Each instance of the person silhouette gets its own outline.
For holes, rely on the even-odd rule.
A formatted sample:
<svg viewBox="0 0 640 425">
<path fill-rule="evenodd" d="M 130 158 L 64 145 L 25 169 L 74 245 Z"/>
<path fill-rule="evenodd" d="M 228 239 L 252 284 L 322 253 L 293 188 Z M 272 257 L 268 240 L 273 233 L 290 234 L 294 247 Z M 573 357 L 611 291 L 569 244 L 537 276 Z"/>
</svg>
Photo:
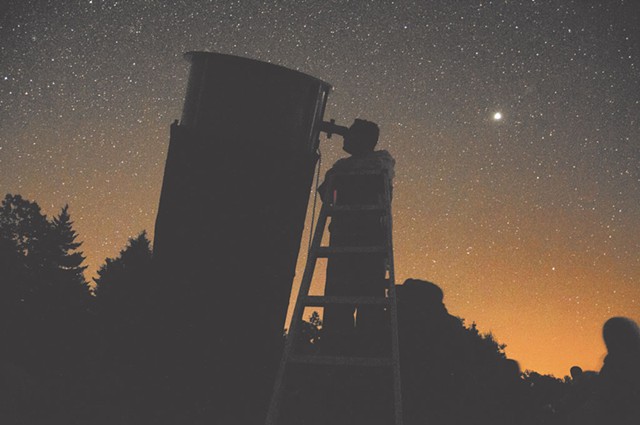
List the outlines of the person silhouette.
<svg viewBox="0 0 640 425">
<path fill-rule="evenodd" d="M 381 205 L 383 198 L 385 183 L 377 172 L 385 173 L 389 180 L 393 179 L 395 160 L 386 150 L 375 150 L 379 137 L 379 128 L 375 123 L 357 118 L 344 135 L 343 150 L 352 156 L 338 160 L 327 172 L 324 181 L 319 190 L 323 203 L 339 205 Z M 375 341 L 386 324 L 384 308 L 377 306 L 361 306 L 357 309 L 351 305 L 331 305 L 324 308 L 323 327 L 323 345 L 333 352 L 353 349 L 356 345 L 370 352 L 377 350 Z M 327 265 L 325 296 L 384 296 L 386 268 L 384 255 L 355 254 L 329 258 Z M 385 235 L 380 213 L 363 211 L 334 215 L 329 226 L 331 247 L 385 246 Z M 359 171 L 367 171 L 375 174 L 352 175 Z"/>
<path fill-rule="evenodd" d="M 624 317 L 612 317 L 605 322 L 602 333 L 607 351 L 602 367 L 598 375 L 591 382 L 593 389 L 586 400 L 568 415 L 568 424 L 592 425 L 601 424 L 630 425 L 640 423 L 640 329 L 634 320 Z M 577 384 L 585 384 L 584 380 L 586 372 L 581 374 L 576 370 L 571 372 L 576 374 L 575 379 Z"/>
<path fill-rule="evenodd" d="M 327 171 L 324 181 L 318 191 L 325 206 L 383 205 L 385 185 L 391 186 L 395 161 L 387 151 L 375 149 L 379 138 L 379 128 L 375 123 L 357 118 L 349 128 L 340 133 L 344 138 L 343 150 L 351 156 L 339 160 Z M 318 382 L 324 405 L 321 421 L 323 423 L 341 424 L 366 423 L 371 425 L 391 422 L 393 409 L 390 379 L 385 368 L 366 369 L 355 367 L 343 367 L 323 373 Z M 389 319 L 383 305 L 358 305 L 332 304 L 325 306 L 318 348 L 319 352 L 326 355 L 355 357 L 376 356 L 384 357 L 390 352 Z M 386 259 L 384 254 L 356 253 L 344 255 L 330 256 L 327 262 L 325 296 L 352 297 L 385 297 Z M 385 246 L 386 238 L 382 217 L 379 211 L 354 210 L 333 213 L 329 227 L 330 247 L 354 247 Z"/>
<path fill-rule="evenodd" d="M 625 424 L 629 423 L 640 423 L 640 329 L 635 321 L 625 317 L 612 317 L 603 325 L 603 338 L 608 352 L 599 375 L 602 387 L 601 392 L 603 399 L 603 408 L 608 419 L 615 423 Z"/>
</svg>

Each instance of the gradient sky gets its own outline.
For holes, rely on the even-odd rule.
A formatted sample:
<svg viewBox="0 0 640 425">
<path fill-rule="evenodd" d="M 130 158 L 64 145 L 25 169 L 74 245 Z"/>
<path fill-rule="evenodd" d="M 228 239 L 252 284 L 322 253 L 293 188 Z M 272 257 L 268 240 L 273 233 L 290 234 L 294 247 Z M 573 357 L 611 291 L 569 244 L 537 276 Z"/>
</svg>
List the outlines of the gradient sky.
<svg viewBox="0 0 640 425">
<path fill-rule="evenodd" d="M 169 123 L 180 117 L 189 69 L 182 52 L 204 50 L 247 56 L 296 69 L 333 84 L 326 116 L 348 126 L 356 116 L 380 123 L 381 145 L 398 159 L 394 198 L 394 235 L 397 281 L 412 277 L 430 280 L 443 287 L 447 308 L 507 345 L 506 352 L 524 368 L 564 376 L 575 363 L 586 369 L 599 369 L 605 350 L 599 333 L 606 318 L 620 314 L 640 320 L 640 31 L 640 8 L 637 1 L 488 1 L 279 1 L 275 2 L 225 1 L 63 1 L 7 0 L 0 7 L 0 192 L 20 194 L 37 202 L 51 215 L 67 202 L 81 238 L 91 276 L 107 256 L 115 256 L 129 238 L 144 229 L 153 230 L 169 136 Z M 322 142 L 323 171 L 342 154 L 338 137 Z"/>
</svg>

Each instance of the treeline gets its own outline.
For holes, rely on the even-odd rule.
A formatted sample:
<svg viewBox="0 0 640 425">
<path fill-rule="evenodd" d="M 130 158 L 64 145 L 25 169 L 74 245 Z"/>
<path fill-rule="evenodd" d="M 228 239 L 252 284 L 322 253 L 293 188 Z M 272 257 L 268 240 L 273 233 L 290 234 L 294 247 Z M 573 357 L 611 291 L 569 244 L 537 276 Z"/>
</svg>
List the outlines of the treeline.
<svg viewBox="0 0 640 425">
<path fill-rule="evenodd" d="M 145 306 L 150 282 L 152 253 L 150 242 L 144 232 L 131 239 L 116 259 L 108 258 L 100 268 L 94 285 L 89 285 L 84 276 L 84 255 L 67 206 L 52 218 L 45 217 L 37 203 L 9 193 L 0 206 L 0 370 L 0 424 L 119 423 L 133 410 L 127 404 L 136 388 L 136 373 L 144 363 L 142 346 L 139 342 L 143 315 L 149 311 Z"/>
<path fill-rule="evenodd" d="M 2 343 L 0 354 L 2 375 L 2 411 L 5 417 L 3 423 L 42 423 L 44 413 L 64 416 L 61 407 L 72 394 L 82 392 L 84 380 L 79 378 L 88 370 L 95 354 L 93 299 L 83 275 L 83 255 L 77 250 L 80 246 L 66 206 L 50 220 L 42 213 L 38 205 L 19 196 L 7 195 L 0 207 L 0 336 Z"/>
<path fill-rule="evenodd" d="M 38 205 L 17 195 L 6 195 L 0 207 L 0 424 L 78 424 L 113 425 L 158 423 L 164 409 L 156 394 L 162 393 L 162 364 L 153 360 L 163 348 L 162 310 L 152 304 L 155 287 L 151 244 L 144 232 L 132 238 L 116 258 L 105 259 L 92 286 L 85 279 L 81 245 L 67 205 L 51 218 L 45 216 Z M 479 332 L 475 325 L 449 314 L 443 302 L 444 292 L 433 283 L 411 279 L 397 286 L 403 399 L 405 424 L 525 424 L 636 423 L 640 407 L 640 334 L 632 320 L 612 318 L 604 333 L 609 353 L 602 372 L 583 372 L 577 367 L 563 380 L 529 371 L 521 371 L 517 362 L 506 357 L 503 346 L 492 335 Z M 389 423 L 391 394 L 376 390 L 386 377 L 352 371 L 338 374 L 323 368 L 310 372 L 293 370 L 283 418 L 289 424 L 354 423 L 353 409 L 360 407 L 368 424 Z M 299 349 L 311 354 L 322 349 L 322 319 L 315 313 L 304 324 Z"/>
</svg>

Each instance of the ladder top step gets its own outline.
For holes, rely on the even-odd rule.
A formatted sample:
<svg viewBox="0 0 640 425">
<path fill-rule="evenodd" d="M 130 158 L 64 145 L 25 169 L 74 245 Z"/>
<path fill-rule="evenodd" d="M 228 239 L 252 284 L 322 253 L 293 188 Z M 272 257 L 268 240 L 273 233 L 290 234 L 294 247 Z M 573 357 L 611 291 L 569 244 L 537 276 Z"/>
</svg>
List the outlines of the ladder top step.
<svg viewBox="0 0 640 425">
<path fill-rule="evenodd" d="M 306 355 L 293 355 L 288 358 L 291 363 L 318 365 L 343 366 L 352 366 L 375 367 L 387 367 L 392 366 L 393 363 L 391 358 L 377 357 L 354 357 L 332 356 Z"/>
<path fill-rule="evenodd" d="M 325 247 L 318 247 L 316 256 L 321 258 L 328 257 L 333 255 L 352 254 L 387 254 L 387 247 L 383 246 L 367 246 L 345 247 L 336 247 L 329 246 Z"/>
<path fill-rule="evenodd" d="M 391 299 L 381 296 L 376 297 L 374 296 L 304 296 L 300 299 L 305 306 L 313 306 L 317 307 L 329 305 L 383 305 L 389 305 Z"/>
<path fill-rule="evenodd" d="M 389 171 L 385 169 L 369 169 L 364 168 L 360 169 L 355 169 L 347 171 L 333 171 L 331 177 L 349 176 L 354 175 L 385 175 L 389 173 Z"/>
<path fill-rule="evenodd" d="M 334 205 L 328 207 L 327 210 L 329 214 L 344 212 L 377 212 L 382 213 L 387 211 L 387 208 L 382 205 Z"/>
</svg>

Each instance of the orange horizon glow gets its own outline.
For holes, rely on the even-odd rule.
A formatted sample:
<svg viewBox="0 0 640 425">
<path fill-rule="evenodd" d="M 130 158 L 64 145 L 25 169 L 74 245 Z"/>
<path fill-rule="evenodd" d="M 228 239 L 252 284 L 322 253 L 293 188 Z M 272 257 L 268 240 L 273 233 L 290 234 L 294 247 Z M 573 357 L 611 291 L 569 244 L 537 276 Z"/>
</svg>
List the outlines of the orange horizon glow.
<svg viewBox="0 0 640 425">
<path fill-rule="evenodd" d="M 573 212 L 522 203 L 507 203 L 507 197 L 519 198 L 517 193 L 494 192 L 489 188 L 479 188 L 454 198 L 446 195 L 452 189 L 445 180 L 409 179 L 407 170 L 413 164 L 400 158 L 397 163 L 393 205 L 396 284 L 408 278 L 424 279 L 440 285 L 444 292 L 444 302 L 450 314 L 464 318 L 467 325 L 475 322 L 482 333 L 491 332 L 500 343 L 506 344 L 506 354 L 519 362 L 522 370 L 527 369 L 561 378 L 568 374 L 571 366 L 578 365 L 587 370 L 599 370 L 606 352 L 601 335 L 602 324 L 612 316 L 626 316 L 638 321 L 638 289 L 632 285 L 639 272 L 630 253 L 624 261 L 616 260 L 606 249 L 621 246 L 633 246 L 634 238 L 629 234 L 616 234 L 618 245 L 607 246 L 603 252 L 594 251 L 582 234 L 598 239 L 608 239 L 607 227 L 590 228 L 574 225 L 575 220 L 588 220 L 592 211 Z M 60 204 L 44 202 L 36 189 L 23 190 L 21 195 L 39 202 L 48 215 L 56 214 L 67 201 L 87 259 L 87 277 L 95 277 L 95 272 L 106 257 L 114 257 L 126 245 L 127 239 L 146 229 L 151 240 L 162 177 L 163 167 L 159 164 L 146 172 L 146 177 L 154 180 L 155 190 L 143 190 L 139 187 L 125 185 L 123 177 L 116 174 L 107 176 L 116 185 L 113 193 L 104 193 L 97 202 L 80 194 L 74 199 L 52 199 Z M 306 255 L 311 208 L 309 206 L 292 295 L 293 302 L 304 266 Z M 322 175 L 337 158 L 344 156 L 338 144 L 323 140 Z M 117 215 L 103 217 L 101 221 L 92 220 L 104 207 L 116 211 Z M 411 196 L 414 192 L 426 191 L 430 184 L 430 190 L 442 196 Z M 382 141 L 380 147 L 393 151 L 392 144 Z M 316 278 L 322 280 L 323 267 L 317 267 Z M 385 141 L 399 137 L 383 133 Z M 460 215 L 455 211 L 474 211 L 468 215 Z M 314 288 L 318 292 L 322 288 L 315 283 Z M 472 209 L 465 203 L 478 204 Z M 493 205 L 482 201 L 492 199 Z"/>
</svg>

